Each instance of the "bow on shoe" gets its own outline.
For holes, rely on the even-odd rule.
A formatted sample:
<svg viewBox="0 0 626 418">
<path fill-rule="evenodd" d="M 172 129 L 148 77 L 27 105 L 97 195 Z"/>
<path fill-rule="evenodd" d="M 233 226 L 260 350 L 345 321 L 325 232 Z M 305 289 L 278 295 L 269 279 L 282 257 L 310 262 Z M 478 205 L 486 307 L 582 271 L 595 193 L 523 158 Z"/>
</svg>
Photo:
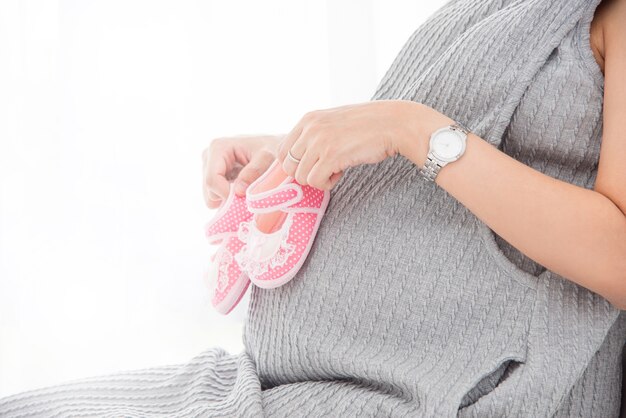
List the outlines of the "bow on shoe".
<svg viewBox="0 0 626 418">
<path fill-rule="evenodd" d="M 293 221 L 291 216 L 287 216 L 280 230 L 270 234 L 267 234 L 260 231 L 253 225 L 254 220 L 241 223 L 237 233 L 239 239 L 245 244 L 235 256 L 235 260 L 239 265 L 242 271 L 246 272 L 250 278 L 256 278 L 267 272 L 271 269 L 283 266 L 296 249 L 296 245 L 288 242 L 289 230 Z"/>
</svg>

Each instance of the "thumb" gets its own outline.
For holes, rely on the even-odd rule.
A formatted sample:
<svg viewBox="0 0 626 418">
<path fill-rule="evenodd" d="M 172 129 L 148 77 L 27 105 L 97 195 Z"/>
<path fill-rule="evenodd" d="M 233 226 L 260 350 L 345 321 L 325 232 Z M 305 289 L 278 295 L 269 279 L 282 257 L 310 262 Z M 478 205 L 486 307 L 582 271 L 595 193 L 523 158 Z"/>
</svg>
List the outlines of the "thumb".
<svg viewBox="0 0 626 418">
<path fill-rule="evenodd" d="M 269 167 L 275 159 L 275 157 L 272 153 L 265 150 L 260 150 L 253 155 L 249 163 L 242 168 L 235 180 L 235 193 L 241 196 L 245 194 L 247 187 L 264 173 Z"/>
</svg>

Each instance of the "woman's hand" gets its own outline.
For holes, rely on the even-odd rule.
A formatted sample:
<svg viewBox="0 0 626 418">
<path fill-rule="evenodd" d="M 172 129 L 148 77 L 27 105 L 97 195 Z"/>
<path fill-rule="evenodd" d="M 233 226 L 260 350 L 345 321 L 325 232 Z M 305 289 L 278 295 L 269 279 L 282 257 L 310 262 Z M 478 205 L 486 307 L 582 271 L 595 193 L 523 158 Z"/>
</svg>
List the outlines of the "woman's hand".
<svg viewBox="0 0 626 418">
<path fill-rule="evenodd" d="M 202 155 L 203 163 L 203 193 L 206 204 L 210 209 L 219 207 L 223 199 L 227 198 L 230 187 L 230 181 L 234 179 L 235 183 L 235 192 L 239 195 L 243 195 L 248 185 L 258 178 L 271 164 L 275 160 L 277 146 L 284 135 L 243 135 L 232 137 L 223 137 L 212 140 L 209 147 L 204 150 Z"/>
<path fill-rule="evenodd" d="M 333 188 L 346 168 L 367 163 L 377 163 L 397 153 L 407 156 L 416 154 L 417 149 L 426 155 L 428 133 L 451 122 L 451 119 L 431 108 L 418 102 L 399 100 L 377 100 L 368 102 L 315 111 L 307 113 L 281 142 L 276 157 L 281 161 L 284 170 L 301 184 L 327 190 Z M 287 157 L 288 149 L 301 162 L 297 163 Z"/>
</svg>

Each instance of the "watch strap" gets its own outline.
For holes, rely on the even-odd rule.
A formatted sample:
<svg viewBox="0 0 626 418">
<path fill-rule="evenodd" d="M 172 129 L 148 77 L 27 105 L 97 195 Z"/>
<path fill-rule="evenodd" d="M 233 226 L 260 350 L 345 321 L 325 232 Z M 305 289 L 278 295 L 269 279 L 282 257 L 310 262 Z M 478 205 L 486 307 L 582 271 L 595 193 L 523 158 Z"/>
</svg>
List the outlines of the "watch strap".
<svg viewBox="0 0 626 418">
<path fill-rule="evenodd" d="M 423 167 L 419 170 L 419 174 L 420 174 L 428 180 L 430 181 L 434 181 L 438 173 L 442 166 L 432 159 L 429 154 Z"/>
</svg>

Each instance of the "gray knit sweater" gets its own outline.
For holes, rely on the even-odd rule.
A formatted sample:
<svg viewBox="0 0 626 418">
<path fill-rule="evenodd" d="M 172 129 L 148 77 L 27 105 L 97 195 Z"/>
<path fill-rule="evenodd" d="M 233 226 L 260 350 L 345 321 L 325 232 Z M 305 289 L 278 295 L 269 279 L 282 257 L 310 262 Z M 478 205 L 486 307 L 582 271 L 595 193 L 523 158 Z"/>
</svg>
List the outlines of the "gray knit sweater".
<svg viewBox="0 0 626 418">
<path fill-rule="evenodd" d="M 276 290 L 253 287 L 243 338 L 246 350 L 234 355 L 214 346 L 186 364 L 84 380 L 0 400 L 0 415 L 78 416 L 238 416 L 251 417 L 346 416 L 441 417 L 564 416 L 617 417 L 620 401 L 620 358 L 626 338 L 626 317 L 601 297 L 540 266 L 503 240 L 442 188 L 417 176 L 417 166 L 400 155 L 381 162 L 349 169 L 332 191 L 329 205 L 308 259 L 293 280 Z M 599 0 L 452 0 L 436 12 L 410 36 L 371 99 L 408 99 L 423 102 L 462 123 L 494 146 L 543 173 L 586 188 L 594 187 L 602 129 L 603 77 L 589 47 L 589 25 Z"/>
</svg>

